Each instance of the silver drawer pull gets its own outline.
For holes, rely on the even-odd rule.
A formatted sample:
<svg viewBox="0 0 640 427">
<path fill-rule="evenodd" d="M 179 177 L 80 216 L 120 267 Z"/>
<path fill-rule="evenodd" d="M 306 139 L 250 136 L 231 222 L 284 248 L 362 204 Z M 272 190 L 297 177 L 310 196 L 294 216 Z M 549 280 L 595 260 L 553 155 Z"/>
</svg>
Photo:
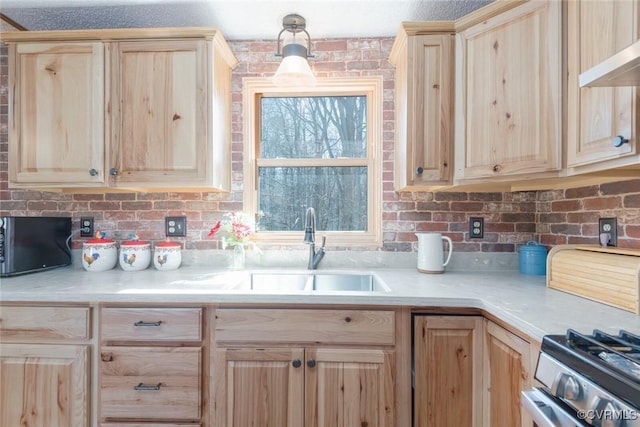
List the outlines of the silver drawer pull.
<svg viewBox="0 0 640 427">
<path fill-rule="evenodd" d="M 142 383 L 137 384 L 139 385 L 134 386 L 134 390 L 139 391 L 159 391 L 161 386 L 161 382 L 156 385 L 145 385 Z"/>
<path fill-rule="evenodd" d="M 134 323 L 134 326 L 156 326 L 156 327 L 161 325 L 162 321 L 150 322 L 140 321 L 138 321 Z"/>
</svg>

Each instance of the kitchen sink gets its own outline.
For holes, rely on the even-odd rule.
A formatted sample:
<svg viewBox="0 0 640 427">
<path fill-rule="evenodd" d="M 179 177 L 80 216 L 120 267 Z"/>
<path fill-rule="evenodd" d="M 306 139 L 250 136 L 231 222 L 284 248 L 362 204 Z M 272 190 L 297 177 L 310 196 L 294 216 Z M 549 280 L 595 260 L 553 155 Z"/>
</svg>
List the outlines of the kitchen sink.
<svg viewBox="0 0 640 427">
<path fill-rule="evenodd" d="M 387 292 L 391 290 L 373 274 L 306 272 L 255 272 L 250 274 L 249 279 L 239 284 L 235 289 L 242 290 L 250 290 L 272 292 L 308 292 L 312 291 L 321 292 Z"/>
</svg>

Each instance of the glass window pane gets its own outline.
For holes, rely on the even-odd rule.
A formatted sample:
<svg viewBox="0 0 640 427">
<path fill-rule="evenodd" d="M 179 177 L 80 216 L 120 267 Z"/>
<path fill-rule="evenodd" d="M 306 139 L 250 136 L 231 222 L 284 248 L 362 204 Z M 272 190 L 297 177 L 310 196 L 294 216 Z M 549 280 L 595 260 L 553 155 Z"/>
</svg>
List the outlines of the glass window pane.
<svg viewBox="0 0 640 427">
<path fill-rule="evenodd" d="M 366 158 L 366 96 L 317 96 L 313 97 L 262 97 L 261 102 L 261 121 L 260 154 L 261 158 Z"/>
<path fill-rule="evenodd" d="M 305 212 L 308 207 L 313 207 L 316 212 L 316 229 L 322 231 L 367 231 L 367 167 L 259 167 L 259 209 L 263 215 L 260 220 L 260 231 L 303 231 Z"/>
</svg>

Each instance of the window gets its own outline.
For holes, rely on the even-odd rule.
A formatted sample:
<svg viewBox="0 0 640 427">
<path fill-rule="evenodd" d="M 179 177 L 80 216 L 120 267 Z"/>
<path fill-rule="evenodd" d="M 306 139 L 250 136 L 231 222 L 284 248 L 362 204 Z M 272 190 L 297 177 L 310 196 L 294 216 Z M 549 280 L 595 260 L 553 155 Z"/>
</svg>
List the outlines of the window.
<svg viewBox="0 0 640 427">
<path fill-rule="evenodd" d="M 326 235 L 330 245 L 358 244 L 363 245 L 379 245 L 381 241 L 381 186 L 380 157 L 382 138 L 382 78 L 335 79 L 320 79 L 312 89 L 277 88 L 269 79 L 246 78 L 244 82 L 244 105 L 245 139 L 244 158 L 245 188 L 244 205 L 246 211 L 261 214 L 256 240 L 274 243 L 301 243 L 306 209 L 312 206 L 316 212 L 316 233 Z"/>
</svg>

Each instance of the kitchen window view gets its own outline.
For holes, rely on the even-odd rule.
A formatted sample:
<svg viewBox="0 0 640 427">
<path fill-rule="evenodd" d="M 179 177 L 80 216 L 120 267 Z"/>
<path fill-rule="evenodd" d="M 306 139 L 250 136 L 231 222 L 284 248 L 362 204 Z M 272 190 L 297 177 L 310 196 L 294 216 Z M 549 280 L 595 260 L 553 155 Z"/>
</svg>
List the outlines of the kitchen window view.
<svg viewBox="0 0 640 427">
<path fill-rule="evenodd" d="M 379 168 L 377 161 L 376 130 L 372 123 L 377 123 L 375 95 L 371 90 L 356 91 L 351 85 L 348 92 L 325 86 L 320 82 L 310 93 L 282 93 L 282 88 L 259 92 L 255 105 L 257 119 L 255 154 L 246 156 L 252 159 L 254 177 L 244 179 L 247 186 L 255 186 L 249 194 L 255 195 L 250 204 L 258 215 L 258 239 L 298 242 L 305 223 L 305 211 L 311 206 L 316 214 L 316 231 L 327 235 L 332 244 L 356 242 L 361 243 L 376 242 L 379 226 L 379 202 L 378 187 L 375 183 Z"/>
<path fill-rule="evenodd" d="M 321 96 L 317 97 L 284 97 L 262 98 L 261 103 L 261 118 L 260 157 L 258 161 L 258 206 L 262 216 L 261 229 L 267 231 L 303 231 L 301 215 L 309 206 L 317 210 L 316 227 L 322 231 L 366 231 L 368 226 L 367 219 L 367 165 L 361 163 L 366 162 L 367 149 L 366 96 L 340 96 L 330 97 Z"/>
</svg>

